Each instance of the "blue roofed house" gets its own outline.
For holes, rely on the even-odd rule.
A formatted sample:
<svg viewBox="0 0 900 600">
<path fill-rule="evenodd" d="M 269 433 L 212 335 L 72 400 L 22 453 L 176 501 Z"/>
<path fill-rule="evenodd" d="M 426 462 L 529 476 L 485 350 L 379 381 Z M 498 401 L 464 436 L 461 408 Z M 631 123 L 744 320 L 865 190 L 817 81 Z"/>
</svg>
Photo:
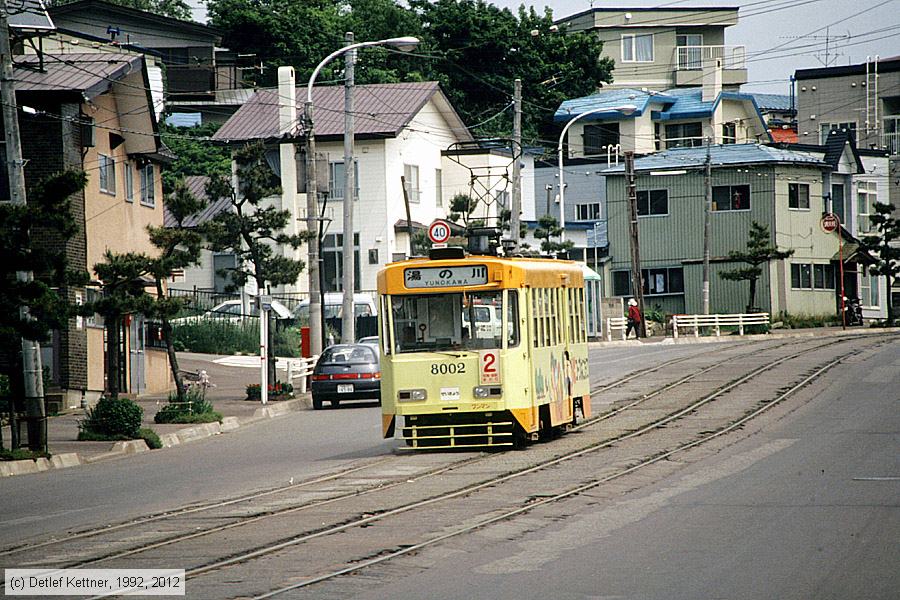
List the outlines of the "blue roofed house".
<svg viewBox="0 0 900 600">
<path fill-rule="evenodd" d="M 840 285 L 837 235 L 825 233 L 820 225 L 828 194 L 823 189 L 823 176 L 832 170 L 821 153 L 792 150 L 757 144 L 716 144 L 709 147 L 712 179 L 710 311 L 716 313 L 745 312 L 749 298 L 749 283 L 723 280 L 719 273 L 746 265 L 728 259 L 729 251 L 745 249 L 751 222 L 755 221 L 768 227 L 773 244 L 780 250 L 792 249 L 795 253 L 787 259 L 772 261 L 763 268 L 754 303 L 756 308 L 774 314 L 838 315 Z M 658 308 L 667 313 L 702 313 L 703 229 L 706 185 L 704 174 L 707 151 L 705 147 L 676 147 L 635 160 L 641 262 L 646 308 Z M 610 274 L 606 291 L 614 296 L 629 296 L 632 292 L 630 284 L 629 228 L 624 167 L 620 165 L 607 170 L 607 200 L 611 254 Z"/>
<path fill-rule="evenodd" d="M 661 92 L 630 88 L 604 90 L 588 96 L 564 101 L 554 115 L 555 122 L 568 125 L 567 135 L 560 141 L 563 146 L 564 199 L 566 239 L 576 243 L 570 257 L 600 268 L 594 262 L 603 262 L 602 256 L 617 252 L 607 241 L 604 227 L 607 217 L 605 176 L 602 171 L 621 162 L 624 152 L 631 151 L 640 156 L 671 148 L 702 146 L 708 137 L 713 144 L 724 145 L 771 141 L 766 124 L 753 95 L 723 89 L 721 65 L 703 70 L 703 86 L 693 88 L 673 88 Z M 526 207 L 526 221 L 533 230 L 536 222 L 527 220 L 530 213 L 536 218 L 548 213 L 560 220 L 559 163 L 552 160 L 535 161 L 534 182 L 535 207 L 532 214 Z"/>
</svg>

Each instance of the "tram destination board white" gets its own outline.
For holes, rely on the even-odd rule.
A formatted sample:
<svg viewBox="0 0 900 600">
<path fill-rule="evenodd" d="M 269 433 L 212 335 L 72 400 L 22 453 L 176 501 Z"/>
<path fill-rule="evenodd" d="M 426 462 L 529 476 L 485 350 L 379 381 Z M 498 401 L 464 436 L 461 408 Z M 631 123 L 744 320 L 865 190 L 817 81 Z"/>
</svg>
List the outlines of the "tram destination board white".
<svg viewBox="0 0 900 600">
<path fill-rule="evenodd" d="M 463 266 L 431 267 L 427 268 L 411 268 L 405 269 L 404 274 L 405 288 L 429 288 L 482 285 L 487 283 L 487 265 L 467 265 Z"/>
</svg>

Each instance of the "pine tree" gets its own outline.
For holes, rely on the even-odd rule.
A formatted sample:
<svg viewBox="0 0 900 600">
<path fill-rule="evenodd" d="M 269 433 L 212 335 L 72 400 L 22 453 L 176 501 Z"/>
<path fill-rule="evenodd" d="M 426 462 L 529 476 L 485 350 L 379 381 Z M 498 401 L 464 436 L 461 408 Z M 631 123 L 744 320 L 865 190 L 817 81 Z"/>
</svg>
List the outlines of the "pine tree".
<svg viewBox="0 0 900 600">
<path fill-rule="evenodd" d="M 212 178 L 207 188 L 208 199 L 230 198 L 233 210 L 219 212 L 204 228 L 209 248 L 214 251 L 233 253 L 237 257 L 236 266 L 221 274 L 230 278 L 229 290 L 233 291 L 242 287 L 251 279 L 255 281 L 258 293 L 262 294 L 271 285 L 294 285 L 305 266 L 305 262 L 280 254 L 283 247 L 297 248 L 309 237 L 306 232 L 292 235 L 284 232 L 290 222 L 291 212 L 266 205 L 264 199 L 281 194 L 277 179 L 265 160 L 264 146 L 260 143 L 246 145 L 235 152 L 234 158 L 237 163 L 238 190 L 233 190 L 230 182 L 221 176 Z M 273 353 L 269 365 L 270 381 L 275 381 Z M 272 338 L 270 329 L 270 348 Z"/>
<path fill-rule="evenodd" d="M 156 294 L 152 309 L 152 315 L 160 320 L 171 372 L 175 383 L 178 402 L 184 401 L 185 389 L 179 370 L 178 363 L 173 341 L 170 319 L 176 316 L 184 306 L 181 299 L 167 297 L 162 283 L 175 271 L 198 263 L 204 239 L 201 233 L 195 228 L 185 227 L 185 220 L 205 208 L 206 202 L 193 196 L 182 180 L 175 184 L 174 192 L 166 198 L 165 203 L 167 211 L 175 221 L 171 227 L 147 227 L 151 242 L 159 251 L 159 255 L 149 261 L 148 270 L 155 282 Z"/>
<path fill-rule="evenodd" d="M 723 272 L 719 274 L 722 279 L 733 281 L 749 281 L 750 286 L 749 293 L 749 300 L 745 312 L 750 313 L 754 311 L 757 282 L 762 273 L 762 266 L 773 260 L 786 258 L 792 255 L 795 250 L 780 251 L 772 244 L 768 226 L 762 225 L 754 220 L 751 224 L 746 250 L 741 251 L 733 250 L 729 252 L 729 258 L 733 261 L 745 263 L 750 266 Z"/>
<path fill-rule="evenodd" d="M 563 229 L 559 224 L 556 218 L 549 214 L 541 216 L 538 222 L 538 226 L 534 233 L 534 237 L 541 240 L 541 250 L 543 254 L 554 256 L 566 253 L 575 245 L 572 241 L 554 241 L 553 238 L 558 238 L 562 235 Z"/>
<path fill-rule="evenodd" d="M 893 216 L 894 204 L 876 202 L 874 206 L 875 213 L 869 216 L 869 221 L 874 227 L 875 232 L 862 237 L 860 248 L 875 258 L 876 262 L 869 266 L 869 274 L 876 276 L 885 276 L 887 283 L 887 322 L 890 326 L 894 320 L 892 300 L 892 284 L 894 279 L 900 272 L 900 245 L 895 244 L 900 238 L 900 220 Z"/>
</svg>

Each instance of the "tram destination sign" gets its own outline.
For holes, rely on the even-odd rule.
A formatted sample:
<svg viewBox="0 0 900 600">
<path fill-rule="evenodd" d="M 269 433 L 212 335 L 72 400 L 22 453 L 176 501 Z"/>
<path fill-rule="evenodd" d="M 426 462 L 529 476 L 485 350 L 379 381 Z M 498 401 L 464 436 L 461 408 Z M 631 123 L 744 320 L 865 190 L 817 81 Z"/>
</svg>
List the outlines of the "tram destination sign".
<svg viewBox="0 0 900 600">
<path fill-rule="evenodd" d="M 461 286 L 482 285 L 487 283 L 487 265 L 466 265 L 464 266 L 456 266 L 425 268 L 409 268 L 404 271 L 405 288 L 432 288 Z"/>
</svg>

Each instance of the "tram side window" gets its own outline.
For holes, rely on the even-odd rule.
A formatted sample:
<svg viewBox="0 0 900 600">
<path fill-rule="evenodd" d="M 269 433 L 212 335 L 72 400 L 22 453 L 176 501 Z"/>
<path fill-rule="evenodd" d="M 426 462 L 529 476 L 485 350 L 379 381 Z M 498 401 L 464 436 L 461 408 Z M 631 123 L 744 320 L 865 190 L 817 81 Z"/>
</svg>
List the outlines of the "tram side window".
<svg viewBox="0 0 900 600">
<path fill-rule="evenodd" d="M 518 317 L 519 313 L 518 302 L 518 293 L 512 290 L 508 292 L 507 309 L 507 344 L 509 348 L 519 345 L 519 338 Z"/>
</svg>

